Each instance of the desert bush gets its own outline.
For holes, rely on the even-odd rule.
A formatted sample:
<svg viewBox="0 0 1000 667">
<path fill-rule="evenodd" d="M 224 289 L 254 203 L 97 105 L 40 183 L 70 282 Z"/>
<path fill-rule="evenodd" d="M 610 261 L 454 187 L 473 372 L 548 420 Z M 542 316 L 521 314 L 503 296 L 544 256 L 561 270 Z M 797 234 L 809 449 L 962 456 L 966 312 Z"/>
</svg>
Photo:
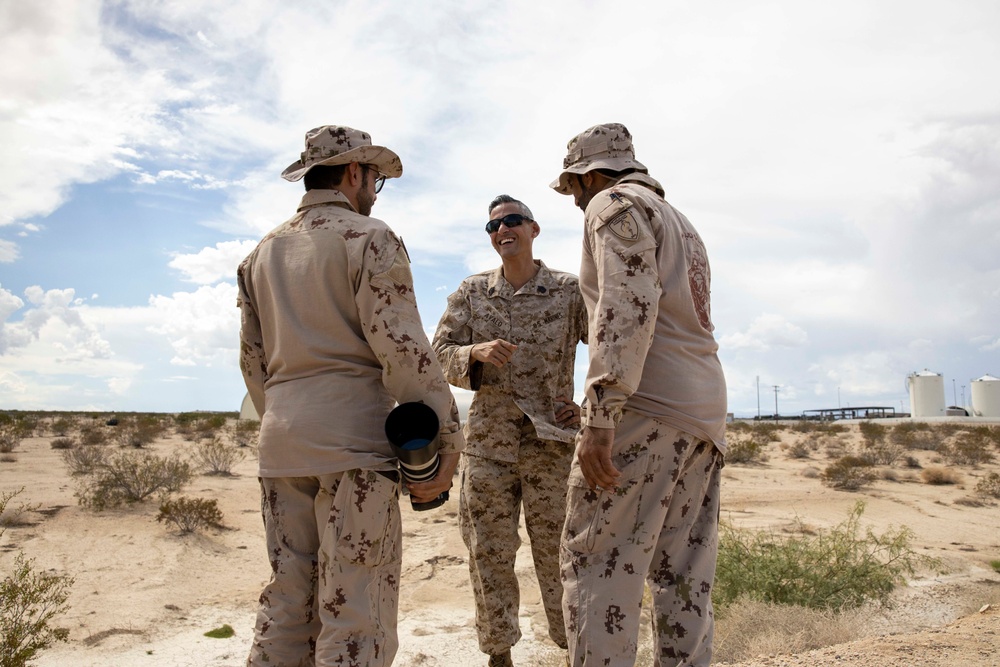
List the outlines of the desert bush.
<svg viewBox="0 0 1000 667">
<path fill-rule="evenodd" d="M 873 442 L 864 441 L 859 456 L 868 461 L 873 465 L 892 465 L 903 455 L 904 449 L 900 446 L 884 438 Z"/>
<path fill-rule="evenodd" d="M 215 436 L 211 441 L 203 443 L 197 446 L 192 454 L 192 458 L 196 466 L 200 468 L 210 475 L 231 475 L 233 466 L 245 458 L 245 451 L 225 444 L 219 436 Z"/>
<path fill-rule="evenodd" d="M 92 424 L 88 424 L 81 427 L 80 434 L 80 441 L 82 445 L 92 446 L 103 445 L 107 443 L 108 439 L 108 433 L 103 426 Z"/>
<path fill-rule="evenodd" d="M 782 605 L 743 599 L 733 603 L 717 621 L 713 649 L 713 660 L 722 663 L 741 663 L 763 655 L 786 655 L 804 653 L 811 650 L 852 641 L 864 635 L 871 613 L 863 610 L 854 610 L 843 612 L 789 605 Z"/>
<path fill-rule="evenodd" d="M 67 609 L 66 602 L 74 579 L 68 576 L 36 571 L 33 561 L 19 552 L 15 557 L 13 566 L 0 582 L 0 664 L 4 667 L 22 667 L 34 659 L 38 653 L 59 641 L 66 641 L 69 633 L 67 629 L 51 627 L 55 617 Z M 22 492 L 23 488 L 17 491 L 0 494 L 0 516 L 8 510 L 10 501 Z M 0 537 L 5 531 L 0 526 Z"/>
<path fill-rule="evenodd" d="M 878 477 L 868 460 L 853 456 L 844 456 L 825 468 L 821 476 L 823 483 L 833 488 L 852 491 L 860 489 L 874 481 Z"/>
<path fill-rule="evenodd" d="M 13 423 L 0 426 L 0 453 L 11 453 L 20 445 L 22 438 L 18 429 Z"/>
<path fill-rule="evenodd" d="M 960 474 L 955 471 L 942 467 L 928 467 L 921 472 L 921 477 L 925 483 L 932 485 L 950 485 L 960 483 L 962 478 Z"/>
<path fill-rule="evenodd" d="M 82 446 L 67 450 L 62 453 L 63 462 L 69 467 L 71 476 L 79 476 L 92 474 L 102 465 L 107 461 L 109 455 L 107 449 L 101 446 Z"/>
<path fill-rule="evenodd" d="M 883 425 L 870 421 L 861 421 L 859 424 L 859 431 L 866 446 L 871 446 L 876 444 L 885 439 L 888 429 Z"/>
<path fill-rule="evenodd" d="M 913 456 L 908 455 L 903 458 L 903 463 L 905 467 L 909 468 L 918 469 L 922 467 L 918 459 Z"/>
<path fill-rule="evenodd" d="M 74 439 L 67 437 L 60 437 L 53 439 L 50 443 L 50 447 L 53 449 L 66 450 L 76 448 L 76 442 Z"/>
<path fill-rule="evenodd" d="M 197 498 L 182 497 L 162 501 L 156 521 L 174 524 L 182 533 L 189 533 L 194 532 L 201 528 L 214 527 L 220 527 L 223 517 L 215 499 L 210 500 Z"/>
<path fill-rule="evenodd" d="M 73 421 L 65 417 L 59 417 L 52 421 L 50 428 L 53 434 L 57 436 L 67 436 L 73 431 L 74 425 Z"/>
<path fill-rule="evenodd" d="M 792 430 L 799 433 L 834 434 L 845 433 L 849 429 L 845 425 L 832 421 L 801 420 L 792 426 Z"/>
<path fill-rule="evenodd" d="M 889 433 L 889 440 L 894 444 L 907 450 L 915 449 L 935 451 L 941 446 L 941 439 L 927 423 L 908 421 L 898 423 L 892 427 Z"/>
<path fill-rule="evenodd" d="M 798 459 L 809 458 L 812 452 L 812 448 L 808 442 L 804 439 L 800 439 L 788 446 L 786 450 L 790 458 Z"/>
<path fill-rule="evenodd" d="M 982 496 L 1000 498 L 1000 474 L 995 472 L 991 472 L 978 481 L 975 487 L 975 492 Z"/>
<path fill-rule="evenodd" d="M 976 466 L 983 463 L 991 462 L 994 458 L 991 448 L 991 443 L 987 434 L 980 430 L 970 430 L 957 433 L 954 438 L 942 452 L 947 460 L 955 465 L 965 465 Z"/>
<path fill-rule="evenodd" d="M 76 494 L 81 505 L 92 508 L 97 511 L 142 501 L 156 493 L 165 495 L 179 490 L 190 481 L 193 475 L 190 464 L 175 456 L 165 458 L 144 452 L 123 452 L 111 456 L 103 463 L 95 467 L 92 474 L 85 477 Z"/>
<path fill-rule="evenodd" d="M 254 420 L 236 420 L 234 423 L 226 428 L 226 432 L 232 443 L 237 446 L 242 448 L 247 447 L 252 448 L 256 448 L 258 443 L 260 424 Z"/>
<path fill-rule="evenodd" d="M 758 432 L 751 432 L 750 434 L 742 433 L 727 438 L 727 445 L 726 462 L 734 464 L 758 463 L 768 460 L 765 452 L 766 440 L 760 440 Z"/>
<path fill-rule="evenodd" d="M 890 529 L 879 535 L 870 528 L 862 531 L 860 522 L 865 506 L 863 502 L 857 502 L 845 521 L 829 530 L 816 530 L 813 534 L 787 535 L 769 531 L 740 530 L 725 522 L 721 523 L 718 563 L 712 594 L 713 603 L 722 615 L 731 604 L 740 599 L 832 610 L 855 608 L 870 601 L 888 605 L 891 592 L 918 564 L 931 562 L 912 549 L 913 532 L 908 528 Z"/>
<path fill-rule="evenodd" d="M 114 429 L 112 438 L 119 447 L 126 448 L 141 448 L 153 442 L 161 431 L 155 424 L 144 423 L 130 420 L 126 422 L 121 423 Z"/>
</svg>

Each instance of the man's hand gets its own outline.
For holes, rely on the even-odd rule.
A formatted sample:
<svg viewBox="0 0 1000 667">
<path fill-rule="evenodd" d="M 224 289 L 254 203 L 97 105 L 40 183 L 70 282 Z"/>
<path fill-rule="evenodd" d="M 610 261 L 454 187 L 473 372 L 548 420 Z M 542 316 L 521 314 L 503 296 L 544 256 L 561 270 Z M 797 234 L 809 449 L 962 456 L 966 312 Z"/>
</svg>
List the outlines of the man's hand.
<svg viewBox="0 0 1000 667">
<path fill-rule="evenodd" d="M 556 421 L 559 426 L 564 427 L 579 426 L 580 422 L 580 406 L 574 403 L 572 399 L 564 394 L 555 398 L 556 406 Z"/>
<path fill-rule="evenodd" d="M 509 362 L 518 346 L 501 339 L 497 339 L 492 341 L 475 344 L 472 348 L 470 355 L 473 360 L 491 364 L 498 367 L 502 367 Z"/>
<path fill-rule="evenodd" d="M 460 453 L 439 453 L 440 465 L 438 471 L 434 478 L 429 481 L 420 483 L 405 482 L 411 496 L 411 502 L 422 503 L 433 501 L 442 493 L 452 488 L 454 475 L 460 458 Z"/>
<path fill-rule="evenodd" d="M 581 470 L 591 489 L 614 489 L 617 485 L 617 481 L 621 474 L 614 466 L 611 461 L 611 454 L 615 432 L 614 428 L 599 428 L 586 426 L 580 431 L 576 453 L 580 464 Z"/>
</svg>

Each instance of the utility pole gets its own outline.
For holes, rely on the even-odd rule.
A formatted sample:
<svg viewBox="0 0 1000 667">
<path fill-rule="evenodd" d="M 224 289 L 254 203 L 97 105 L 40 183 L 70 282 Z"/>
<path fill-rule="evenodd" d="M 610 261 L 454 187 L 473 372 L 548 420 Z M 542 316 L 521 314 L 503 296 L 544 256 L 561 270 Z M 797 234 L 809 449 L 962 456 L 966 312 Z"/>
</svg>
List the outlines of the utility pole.
<svg viewBox="0 0 1000 667">
<path fill-rule="evenodd" d="M 955 379 L 953 379 L 953 404 L 957 406 L 957 397 L 956 384 Z"/>
<path fill-rule="evenodd" d="M 760 411 L 760 399 L 759 378 L 759 374 L 756 378 L 757 403 L 757 420 L 759 421 L 761 416 Z"/>
<path fill-rule="evenodd" d="M 778 420 L 779 411 L 778 410 L 778 396 L 779 386 L 775 384 L 773 387 L 775 395 L 775 420 Z"/>
</svg>

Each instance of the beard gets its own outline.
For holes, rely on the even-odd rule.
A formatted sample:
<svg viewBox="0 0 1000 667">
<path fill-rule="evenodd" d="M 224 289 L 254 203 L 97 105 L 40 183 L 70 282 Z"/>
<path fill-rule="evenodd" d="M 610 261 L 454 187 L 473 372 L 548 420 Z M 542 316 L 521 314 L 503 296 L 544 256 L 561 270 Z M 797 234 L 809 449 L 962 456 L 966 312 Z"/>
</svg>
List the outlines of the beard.
<svg viewBox="0 0 1000 667">
<path fill-rule="evenodd" d="M 366 167 L 363 171 L 360 188 L 357 194 L 358 213 L 364 216 L 370 216 L 375 199 L 373 195 L 369 192 L 368 173 L 369 170 Z"/>
</svg>

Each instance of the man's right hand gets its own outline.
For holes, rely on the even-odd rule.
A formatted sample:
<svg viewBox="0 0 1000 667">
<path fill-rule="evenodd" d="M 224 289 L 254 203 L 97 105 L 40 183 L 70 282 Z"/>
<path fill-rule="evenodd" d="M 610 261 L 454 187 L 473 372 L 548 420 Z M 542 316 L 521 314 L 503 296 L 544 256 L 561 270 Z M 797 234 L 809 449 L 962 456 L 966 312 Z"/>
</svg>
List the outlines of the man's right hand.
<svg viewBox="0 0 1000 667">
<path fill-rule="evenodd" d="M 579 434 L 576 452 L 582 472 L 591 489 L 609 490 L 617 487 L 617 481 L 621 474 L 615 467 L 611 460 L 611 453 L 614 440 L 615 429 L 584 426 Z"/>
<path fill-rule="evenodd" d="M 509 362 L 518 346 L 501 339 L 490 341 L 473 345 L 470 355 L 473 360 L 484 363 L 488 363 L 498 367 L 502 367 Z"/>
</svg>

